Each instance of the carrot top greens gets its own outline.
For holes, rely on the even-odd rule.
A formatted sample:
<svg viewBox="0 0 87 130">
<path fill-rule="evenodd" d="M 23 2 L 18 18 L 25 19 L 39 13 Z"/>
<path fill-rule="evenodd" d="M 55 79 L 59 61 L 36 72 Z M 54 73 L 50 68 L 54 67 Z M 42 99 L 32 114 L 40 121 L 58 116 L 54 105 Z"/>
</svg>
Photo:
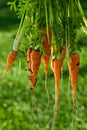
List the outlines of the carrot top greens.
<svg viewBox="0 0 87 130">
<path fill-rule="evenodd" d="M 49 37 L 48 28 L 50 25 L 52 32 L 52 55 L 58 57 L 60 57 L 63 47 L 66 46 L 67 51 L 67 55 L 69 55 L 69 53 L 74 52 L 78 50 L 80 50 L 80 46 L 77 42 L 76 40 L 77 32 L 78 29 L 84 28 L 84 26 L 87 26 L 87 21 L 84 12 L 80 3 L 80 0 L 53 0 L 55 1 L 49 0 L 43 0 L 45 1 L 39 0 L 15 0 L 12 2 L 8 2 L 8 5 L 10 5 L 10 8 L 14 10 L 20 20 L 20 24 L 13 44 L 13 50 L 17 51 L 21 49 L 22 51 L 26 52 L 26 51 L 29 46 L 33 48 L 39 49 L 42 53 L 43 52 L 43 48 L 42 44 L 41 44 L 44 39 L 44 38 L 41 34 L 40 26 L 41 28 L 41 26 L 45 27 L 47 31 L 48 39 L 49 41 Z M 50 45 L 50 40 L 49 43 Z"/>
</svg>

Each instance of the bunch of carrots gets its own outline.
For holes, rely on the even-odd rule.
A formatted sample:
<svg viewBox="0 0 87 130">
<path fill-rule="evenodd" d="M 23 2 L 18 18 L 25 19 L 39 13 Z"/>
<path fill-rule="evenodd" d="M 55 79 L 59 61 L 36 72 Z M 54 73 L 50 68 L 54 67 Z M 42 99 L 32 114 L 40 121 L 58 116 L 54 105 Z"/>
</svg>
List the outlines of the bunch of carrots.
<svg viewBox="0 0 87 130">
<path fill-rule="evenodd" d="M 31 86 L 31 87 L 33 90 L 35 86 L 37 81 L 37 76 L 41 61 L 41 57 L 43 57 L 43 59 L 45 67 L 46 73 L 48 73 L 48 69 L 49 61 L 51 54 L 51 44 L 48 43 L 47 36 L 48 35 L 44 34 L 45 35 L 45 39 L 42 44 L 43 44 L 43 46 L 46 52 L 46 54 L 41 54 L 39 50 L 34 50 L 31 48 L 30 47 L 27 51 L 27 59 L 29 75 L 29 79 Z M 64 47 L 62 51 L 61 56 L 59 59 L 55 58 L 52 59 L 51 63 L 51 67 L 54 74 L 55 82 L 55 86 L 56 98 L 55 100 L 56 104 L 56 108 L 57 110 L 59 96 L 60 92 L 60 77 L 61 69 L 63 65 L 63 63 L 66 53 L 66 48 Z M 78 77 L 79 67 L 80 62 L 80 58 L 79 54 L 75 53 L 71 54 L 70 54 L 68 58 L 68 64 L 69 72 L 71 79 L 72 88 L 73 88 L 74 101 L 76 101 L 76 89 Z M 8 56 L 7 59 L 7 63 L 5 71 L 5 75 L 6 75 L 10 68 L 17 56 L 17 52 L 13 51 L 11 51 Z M 52 35 L 50 32 L 50 36 L 52 37 Z"/>
<path fill-rule="evenodd" d="M 76 9 L 77 11 L 77 4 L 78 3 L 73 0 L 72 1 L 72 5 L 70 2 L 64 1 L 54 0 L 54 3 L 52 0 L 44 1 L 42 7 L 42 1 L 38 0 L 37 0 L 37 4 L 33 4 L 27 0 L 28 1 L 21 4 L 25 4 L 26 10 L 24 7 L 25 11 L 19 16 L 22 16 L 17 35 L 14 41 L 13 49 L 9 54 L 7 58 L 7 62 L 5 72 L 3 78 L 5 77 L 7 73 L 10 69 L 18 54 L 22 37 L 23 37 L 25 33 L 29 41 L 31 35 L 33 40 L 31 41 L 36 41 L 34 45 L 33 42 L 26 44 L 30 46 L 28 46 L 25 52 L 26 54 L 28 70 L 29 77 L 28 79 L 31 86 L 31 89 L 34 90 L 37 80 L 39 70 L 42 59 L 43 60 L 46 76 L 47 77 L 49 68 L 49 64 L 51 66 L 53 74 L 54 74 L 55 82 L 55 112 L 59 111 L 58 110 L 58 105 L 60 93 L 61 69 L 62 70 L 65 57 L 66 56 L 70 79 L 73 92 L 73 100 L 75 105 L 76 103 L 76 91 L 78 78 L 80 61 L 80 56 L 78 52 L 78 46 L 75 40 L 72 40 L 76 38 L 76 29 L 78 28 L 77 23 L 78 25 Z M 39 41 L 39 40 L 38 36 L 40 37 L 44 37 L 43 41 Z M 39 34 L 37 35 L 37 31 L 35 32 L 34 33 L 33 29 L 39 30 Z M 43 22 L 44 20 L 41 20 L 41 19 L 42 15 L 45 20 L 45 25 Z M 32 11 L 29 10 L 29 7 L 32 7 L 33 6 Z M 19 7 L 23 9 L 23 5 L 19 6 Z M 29 27 L 29 32 L 25 29 Z M 40 15 L 41 17 L 37 19 L 38 15 Z M 81 8 L 80 4 L 79 6 L 79 10 Z M 50 61 L 51 58 L 51 63 Z"/>
<path fill-rule="evenodd" d="M 43 42 L 42 43 L 43 47 L 45 51 L 45 54 L 40 52 L 40 50 L 31 48 L 28 48 L 26 54 L 27 52 L 27 60 L 29 76 L 29 80 L 31 87 L 32 91 L 34 91 L 35 86 L 37 82 L 37 77 L 41 61 L 41 57 L 42 58 L 44 63 L 46 75 L 47 77 L 49 64 L 50 62 L 50 57 L 51 59 L 51 67 L 54 75 L 55 81 L 55 105 L 54 105 L 55 107 L 54 112 L 53 125 L 54 125 L 58 110 L 58 106 L 60 93 L 60 82 L 61 78 L 60 77 L 61 73 L 61 69 L 62 69 L 65 56 L 67 52 L 66 51 L 66 47 L 64 46 L 61 52 L 61 53 L 60 57 L 51 57 L 51 50 L 52 46 L 51 42 L 52 38 L 52 34 L 53 33 L 49 32 L 50 39 L 50 43 L 48 42 L 48 38 L 46 33 L 42 34 L 45 38 Z M 79 54 L 75 53 L 71 53 L 68 58 L 68 62 L 67 60 L 69 70 L 69 74 L 71 79 L 71 83 L 73 91 L 73 96 L 74 104 L 76 104 L 76 89 L 77 85 L 78 77 L 79 70 L 80 58 Z M 11 66 L 15 60 L 17 56 L 17 52 L 13 50 L 13 51 L 10 52 L 7 58 L 7 63 L 4 76 L 6 75 L 9 70 Z"/>
</svg>

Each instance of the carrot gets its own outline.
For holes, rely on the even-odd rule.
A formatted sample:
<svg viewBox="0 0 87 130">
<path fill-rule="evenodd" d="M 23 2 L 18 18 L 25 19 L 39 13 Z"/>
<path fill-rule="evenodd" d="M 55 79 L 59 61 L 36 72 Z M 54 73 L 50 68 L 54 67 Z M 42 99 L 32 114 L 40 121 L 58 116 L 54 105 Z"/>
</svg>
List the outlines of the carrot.
<svg viewBox="0 0 87 130">
<path fill-rule="evenodd" d="M 41 56 L 40 51 L 36 50 L 32 50 L 30 60 L 31 58 L 31 68 L 32 74 L 30 76 L 30 83 L 32 87 L 33 90 L 36 84 L 37 79 L 37 75 L 39 68 L 41 60 Z"/>
<path fill-rule="evenodd" d="M 30 73 L 32 73 L 31 68 L 31 58 L 32 48 L 29 48 L 27 51 L 27 57 L 28 69 Z"/>
<path fill-rule="evenodd" d="M 59 87 L 60 89 L 60 77 L 61 69 L 63 65 L 64 58 L 66 54 L 66 48 L 64 47 L 62 51 L 62 53 L 60 59 L 55 59 L 57 58 L 53 59 L 52 59 L 51 63 L 51 67 L 54 74 L 55 80 L 55 95 L 56 93 L 55 98 L 55 108 L 56 112 L 58 108 L 58 103 L 60 91 Z"/>
<path fill-rule="evenodd" d="M 73 91 L 74 101 L 75 104 L 76 102 L 76 88 L 78 79 L 79 67 L 80 62 L 80 58 L 79 54 L 75 53 L 74 54 L 70 54 L 68 61 L 69 75 L 70 73 L 71 83 Z"/>
<path fill-rule="evenodd" d="M 53 118 L 52 127 L 53 128 L 56 118 L 58 110 L 58 105 L 60 93 L 60 76 L 62 65 L 63 65 L 62 58 L 58 59 L 54 58 L 56 59 L 52 59 L 51 63 L 51 67 L 54 74 L 55 82 L 55 105 L 54 114 Z"/>
<path fill-rule="evenodd" d="M 58 110 L 58 103 L 60 92 L 60 76 L 62 64 L 62 59 L 61 58 L 59 59 L 53 59 L 51 63 L 51 66 L 54 74 L 55 80 L 55 112 L 59 111 Z"/>
<path fill-rule="evenodd" d="M 9 54 L 7 58 L 7 62 L 5 72 L 5 76 L 6 74 L 9 70 L 12 64 L 16 58 L 17 54 L 18 53 L 12 50 Z"/>
</svg>

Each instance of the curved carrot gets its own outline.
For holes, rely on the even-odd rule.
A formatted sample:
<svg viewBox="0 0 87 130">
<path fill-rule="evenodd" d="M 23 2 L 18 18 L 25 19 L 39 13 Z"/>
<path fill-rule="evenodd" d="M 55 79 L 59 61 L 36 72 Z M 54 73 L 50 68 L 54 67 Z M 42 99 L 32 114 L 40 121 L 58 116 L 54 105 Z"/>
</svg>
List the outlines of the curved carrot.
<svg viewBox="0 0 87 130">
<path fill-rule="evenodd" d="M 7 62 L 5 72 L 5 74 L 8 72 L 12 64 L 16 58 L 17 54 L 18 53 L 12 50 L 9 54 L 7 58 Z"/>
<path fill-rule="evenodd" d="M 70 54 L 68 61 L 69 75 L 70 73 L 72 87 L 73 89 L 74 103 L 76 103 L 76 88 L 78 79 L 79 67 L 80 62 L 80 58 L 79 54 L 75 53 L 76 54 Z"/>
</svg>

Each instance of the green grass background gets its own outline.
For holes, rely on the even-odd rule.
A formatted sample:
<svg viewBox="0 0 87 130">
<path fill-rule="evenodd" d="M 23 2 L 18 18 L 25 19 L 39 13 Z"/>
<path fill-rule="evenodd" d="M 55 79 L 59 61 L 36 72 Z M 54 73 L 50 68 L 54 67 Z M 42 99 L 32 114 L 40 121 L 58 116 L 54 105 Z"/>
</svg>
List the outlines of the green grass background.
<svg viewBox="0 0 87 130">
<path fill-rule="evenodd" d="M 54 77 L 50 65 L 49 66 L 49 72 L 47 82 L 48 92 L 49 90 L 50 101 L 48 109 L 47 108 L 47 103 L 48 99 L 47 94 L 45 90 L 45 77 L 43 61 L 41 61 L 41 63 L 38 75 L 38 79 L 37 84 L 35 88 L 35 95 L 34 97 L 31 91 L 28 79 L 28 71 L 26 71 L 27 66 L 26 57 L 25 55 L 25 57 L 18 53 L 18 56 L 4 80 L 1 82 L 0 80 L 0 130 L 49 130 L 51 129 L 54 110 L 54 100 L 55 96 L 54 87 Z M 66 57 L 64 61 L 63 74 L 63 78 L 61 81 L 59 108 L 58 113 L 53 130 L 87 130 L 87 73 L 87 36 L 85 35 L 80 31 L 78 33 L 78 41 L 82 48 L 80 54 L 81 59 L 80 64 L 80 69 L 78 82 L 77 89 L 77 105 L 75 108 L 73 107 L 72 96 L 72 90 L 71 85 L 69 88 L 69 77 L 67 63 L 67 59 Z M 1 2 L 0 0 L 0 78 L 1 80 L 5 68 L 7 56 L 8 54 L 12 49 L 13 42 L 17 31 L 18 27 L 19 20 L 17 20 L 15 13 L 10 11 L 9 9 L 6 5 L 6 1 L 2 0 Z M 84 9 L 86 8 L 84 3 L 83 2 Z"/>
</svg>

